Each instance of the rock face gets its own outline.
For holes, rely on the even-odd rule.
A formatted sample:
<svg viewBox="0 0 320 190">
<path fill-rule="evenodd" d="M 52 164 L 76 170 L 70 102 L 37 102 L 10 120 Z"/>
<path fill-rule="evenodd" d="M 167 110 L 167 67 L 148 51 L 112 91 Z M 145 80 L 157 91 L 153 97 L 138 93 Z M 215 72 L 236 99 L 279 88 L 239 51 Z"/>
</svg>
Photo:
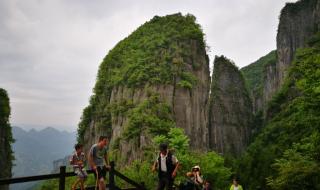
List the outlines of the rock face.
<svg viewBox="0 0 320 190">
<path fill-rule="evenodd" d="M 229 60 L 222 56 L 223 57 L 216 57 L 214 63 L 214 67 L 212 79 L 210 100 L 209 117 L 209 130 L 210 148 L 212 148 L 218 152 L 227 155 L 239 156 L 248 144 L 250 135 L 250 127 L 252 124 L 252 104 L 247 90 L 245 84 L 243 76 L 236 66 Z"/>
<path fill-rule="evenodd" d="M 260 111 L 265 107 L 265 103 L 263 100 L 263 86 L 265 83 L 266 77 L 265 79 L 265 74 L 267 73 L 266 69 L 271 65 L 275 65 L 277 60 L 276 57 L 276 50 L 272 51 L 266 55 L 260 58 L 256 61 L 245 67 L 241 68 L 241 72 L 242 72 L 246 80 L 247 85 L 250 93 L 253 104 L 253 112 L 256 114 Z"/>
<path fill-rule="evenodd" d="M 209 61 L 205 49 L 202 32 L 199 25 L 195 23 L 195 18 L 191 15 L 182 16 L 180 13 L 163 17 L 157 16 L 140 27 L 128 37 L 117 44 L 115 48 L 109 52 L 100 67 L 94 92 L 89 105 L 84 111 L 78 130 L 79 136 L 78 140 L 85 144 L 85 151 L 95 142 L 101 134 L 111 137 L 111 150 L 116 152 L 122 162 L 129 163 L 133 160 L 142 158 L 144 149 L 149 148 L 151 138 L 156 135 L 165 134 L 171 126 L 183 128 L 190 139 L 191 147 L 202 150 L 208 150 L 208 109 L 210 80 L 209 69 Z"/>
<path fill-rule="evenodd" d="M 284 78 L 291 63 L 294 57 L 295 52 L 297 48 L 301 48 L 305 46 L 307 39 L 314 34 L 320 29 L 320 0 L 301 0 L 295 3 L 287 3 L 285 7 L 281 10 L 280 20 L 278 28 L 277 41 L 277 54 L 278 60 L 275 64 L 271 64 L 266 67 L 266 78 L 264 86 L 264 102 L 268 102 L 283 83 Z"/>
<path fill-rule="evenodd" d="M 9 123 L 10 110 L 9 99 L 7 94 L 6 91 L 0 88 L 0 156 L 1 160 L 0 165 L 0 178 L 10 178 L 12 175 L 12 171 L 11 173 L 13 155 L 12 154 L 11 143 L 13 142 L 11 130 L 11 127 Z M 0 186 L 0 190 L 8 190 L 8 186 Z"/>
</svg>

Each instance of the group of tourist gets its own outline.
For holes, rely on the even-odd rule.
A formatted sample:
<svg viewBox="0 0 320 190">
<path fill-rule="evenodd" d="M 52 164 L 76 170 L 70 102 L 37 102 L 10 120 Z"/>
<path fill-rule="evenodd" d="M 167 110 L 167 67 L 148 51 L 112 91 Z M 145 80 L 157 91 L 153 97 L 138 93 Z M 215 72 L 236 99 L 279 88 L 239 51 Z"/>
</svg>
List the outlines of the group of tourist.
<svg viewBox="0 0 320 190">
<path fill-rule="evenodd" d="M 160 144 L 159 149 L 159 153 L 152 167 L 153 172 L 158 172 L 158 181 L 157 190 L 172 190 L 174 185 L 174 180 L 177 174 L 180 165 L 178 160 L 176 156 L 172 154 L 169 150 L 167 144 Z M 107 136 L 100 136 L 98 142 L 91 147 L 88 156 L 88 161 L 91 168 L 94 172 L 95 177 L 96 181 L 96 187 L 99 187 L 99 190 L 105 190 L 106 186 L 105 181 L 107 172 L 110 167 L 109 163 L 108 154 L 108 145 L 109 141 Z M 72 186 L 72 190 L 75 190 L 79 184 L 81 190 L 84 190 L 84 182 L 87 178 L 88 174 L 87 174 L 84 166 L 86 159 L 86 157 L 83 151 L 83 145 L 79 144 L 76 144 L 74 153 L 70 159 L 70 163 L 73 167 L 74 171 L 78 178 Z M 213 189 L 212 184 L 208 181 L 204 179 L 201 173 L 200 166 L 196 165 L 197 166 L 192 167 L 191 171 L 186 173 L 186 181 L 180 184 L 177 188 L 180 190 L 209 190 Z M 242 186 L 238 184 L 238 180 L 233 178 L 233 183 L 230 188 L 230 190 L 243 190 Z"/>
<path fill-rule="evenodd" d="M 88 159 L 89 164 L 92 170 L 94 170 L 94 174 L 96 179 L 96 187 L 99 187 L 99 190 L 105 190 L 106 186 L 105 182 L 107 170 L 110 168 L 108 156 L 108 150 L 107 146 L 109 142 L 108 137 L 104 136 L 100 136 L 98 142 L 91 147 L 89 152 Z M 84 167 L 84 162 L 85 164 L 86 159 L 85 155 L 83 151 L 83 145 L 79 144 L 75 144 L 75 151 L 70 160 L 70 164 L 74 167 L 74 172 L 77 174 L 78 178 L 72 186 L 72 190 L 75 190 L 78 185 L 80 185 L 80 190 L 84 190 L 84 182 L 87 178 L 87 173 Z"/>
<path fill-rule="evenodd" d="M 157 171 L 159 180 L 158 183 L 157 190 L 172 190 L 174 185 L 174 180 L 177 174 L 177 171 L 180 165 L 177 158 L 172 153 L 168 148 L 167 144 L 160 144 L 159 148 L 160 152 L 152 167 L 152 171 Z M 178 187 L 179 190 L 212 190 L 213 186 L 208 180 L 204 180 L 204 178 L 201 173 L 200 166 L 196 165 L 196 166 L 192 167 L 191 171 L 186 173 L 186 181 L 181 183 Z M 243 190 L 242 186 L 238 184 L 238 179 L 234 178 L 233 183 L 230 188 L 230 190 Z"/>
</svg>

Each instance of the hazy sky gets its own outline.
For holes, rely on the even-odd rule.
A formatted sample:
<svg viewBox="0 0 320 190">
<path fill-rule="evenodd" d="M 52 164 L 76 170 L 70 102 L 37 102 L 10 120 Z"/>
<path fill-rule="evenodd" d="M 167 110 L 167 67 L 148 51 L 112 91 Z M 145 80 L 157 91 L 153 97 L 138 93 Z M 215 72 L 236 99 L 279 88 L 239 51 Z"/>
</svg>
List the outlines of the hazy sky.
<svg viewBox="0 0 320 190">
<path fill-rule="evenodd" d="M 67 130 L 76 130 L 83 109 L 87 104 L 94 85 L 99 64 L 110 49 L 115 46 L 117 42 L 127 36 L 138 27 L 156 15 L 162 16 L 179 12 L 183 14 L 190 13 L 196 16 L 198 23 L 203 27 L 207 43 L 211 47 L 210 56 L 210 64 L 214 55 L 224 55 L 231 59 L 240 67 L 247 65 L 276 48 L 276 34 L 280 10 L 289 0 L 184 0 L 129 0 L 125 1 L 115 0 L 18 0 L 0 0 L 0 86 L 8 91 L 11 101 L 12 114 L 10 122 L 14 125 L 34 126 L 39 128 L 50 126 Z"/>
</svg>

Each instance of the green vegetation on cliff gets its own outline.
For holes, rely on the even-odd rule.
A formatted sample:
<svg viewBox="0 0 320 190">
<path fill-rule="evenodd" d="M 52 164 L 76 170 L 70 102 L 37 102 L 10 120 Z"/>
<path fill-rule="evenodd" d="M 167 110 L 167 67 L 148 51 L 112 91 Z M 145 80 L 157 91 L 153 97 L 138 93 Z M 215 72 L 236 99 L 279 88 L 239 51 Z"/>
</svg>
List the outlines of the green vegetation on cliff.
<svg viewBox="0 0 320 190">
<path fill-rule="evenodd" d="M 184 16 L 179 13 L 177 14 L 169 15 L 162 17 L 156 16 L 152 19 L 141 26 L 129 36 L 117 44 L 106 56 L 100 66 L 97 77 L 93 95 L 90 99 L 90 105 L 83 110 L 83 114 L 78 129 L 78 141 L 82 142 L 85 130 L 94 121 L 96 126 L 105 128 L 106 131 L 111 131 L 111 113 L 116 111 L 109 104 L 112 90 L 116 87 L 122 86 L 128 88 L 135 89 L 142 88 L 146 85 L 169 84 L 181 88 L 192 89 L 197 82 L 197 78 L 192 74 L 190 69 L 197 69 L 199 66 L 192 55 L 191 44 L 196 44 L 198 48 L 197 51 L 203 51 L 205 47 L 204 36 L 200 25 L 195 22 L 196 18 L 192 15 L 188 14 Z"/>
<path fill-rule="evenodd" d="M 123 111 L 122 113 L 124 117 L 128 119 L 127 123 L 122 126 L 123 130 L 121 134 L 113 140 L 111 145 L 112 155 L 117 162 L 122 165 L 128 163 L 129 155 L 120 155 L 120 145 L 129 143 L 143 149 L 143 156 L 146 160 L 153 157 L 153 152 L 147 151 L 153 148 L 151 144 L 144 145 L 140 147 L 140 137 L 143 136 L 147 139 L 151 139 L 157 135 L 167 135 L 171 129 L 176 127 L 176 124 L 173 118 L 172 108 L 162 99 L 158 93 L 152 92 L 152 90 L 145 86 L 145 91 L 147 95 L 143 101 L 135 104 L 124 104 L 127 106 L 120 106 Z"/>
<path fill-rule="evenodd" d="M 192 15 L 182 16 L 180 13 L 163 17 L 156 16 L 148 22 L 141 26 L 128 37 L 118 43 L 108 54 L 104 59 L 99 69 L 97 81 L 94 91 L 97 94 L 103 93 L 107 86 L 110 87 L 121 85 L 129 87 L 140 87 L 146 83 L 153 84 L 164 84 L 173 82 L 173 77 L 180 71 L 174 67 L 182 67 L 184 63 L 190 56 L 190 50 L 184 42 L 189 42 L 193 40 L 200 44 L 200 47 L 204 47 L 203 33 L 199 25 L 195 23 L 196 18 Z M 192 65 L 195 67 L 198 65 Z"/>
<path fill-rule="evenodd" d="M 273 99 L 270 103 L 268 110 L 268 120 L 266 126 L 249 147 L 245 156 L 241 159 L 238 170 L 242 180 L 246 182 L 250 189 L 274 189 L 278 190 L 283 189 L 320 189 L 319 183 L 320 175 L 320 148 L 320 83 L 320 33 L 310 40 L 307 48 L 299 49 L 296 53 L 295 59 L 290 69 L 284 85 L 280 91 Z"/>
<path fill-rule="evenodd" d="M 9 121 L 10 113 L 10 105 L 9 98 L 7 93 L 4 89 L 0 88 L 0 141 L 1 139 L 0 148 L 0 159 L 1 157 L 0 166 L 0 178 L 10 178 L 12 174 L 11 171 L 12 164 L 12 160 L 14 159 L 13 153 L 11 148 L 11 144 L 12 144 L 14 140 L 13 140 L 11 128 Z"/>
<path fill-rule="evenodd" d="M 263 79 L 264 79 L 265 67 L 270 64 L 275 64 L 276 62 L 276 51 L 274 50 L 269 53 L 253 63 L 245 67 L 241 68 L 241 72 L 242 72 L 246 81 L 248 88 L 251 93 L 254 92 L 259 92 L 260 95 L 262 95 Z"/>
<path fill-rule="evenodd" d="M 153 135 L 153 136 L 162 134 L 166 134 L 169 132 L 170 128 L 175 127 L 175 123 L 173 120 L 170 106 L 160 100 L 160 96 L 157 94 L 150 94 L 149 92 L 149 97 L 141 103 L 136 106 L 136 107 L 129 111 L 128 116 L 129 121 L 126 127 L 123 135 L 125 139 L 129 140 L 131 139 L 138 138 L 143 130 L 147 130 L 149 134 Z"/>
</svg>

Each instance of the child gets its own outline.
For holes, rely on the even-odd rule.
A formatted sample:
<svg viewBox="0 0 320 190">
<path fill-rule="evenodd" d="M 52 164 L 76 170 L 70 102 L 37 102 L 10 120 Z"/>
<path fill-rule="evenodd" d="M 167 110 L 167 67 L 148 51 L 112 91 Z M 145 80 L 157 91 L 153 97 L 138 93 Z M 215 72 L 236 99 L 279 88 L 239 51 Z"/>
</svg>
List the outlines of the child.
<svg viewBox="0 0 320 190">
<path fill-rule="evenodd" d="M 239 182 L 238 178 L 234 178 L 233 180 L 233 184 L 231 185 L 230 190 L 243 190 L 242 186 L 239 184 Z"/>
<path fill-rule="evenodd" d="M 70 164 L 73 166 L 74 170 L 78 177 L 78 179 L 72 186 L 72 190 L 74 190 L 79 183 L 80 183 L 80 189 L 82 190 L 86 189 L 84 187 L 84 181 L 86 180 L 87 176 L 86 169 L 85 171 L 84 165 L 85 159 L 85 155 L 83 152 L 83 145 L 79 144 L 76 144 L 75 147 L 75 151 L 70 160 Z"/>
</svg>

